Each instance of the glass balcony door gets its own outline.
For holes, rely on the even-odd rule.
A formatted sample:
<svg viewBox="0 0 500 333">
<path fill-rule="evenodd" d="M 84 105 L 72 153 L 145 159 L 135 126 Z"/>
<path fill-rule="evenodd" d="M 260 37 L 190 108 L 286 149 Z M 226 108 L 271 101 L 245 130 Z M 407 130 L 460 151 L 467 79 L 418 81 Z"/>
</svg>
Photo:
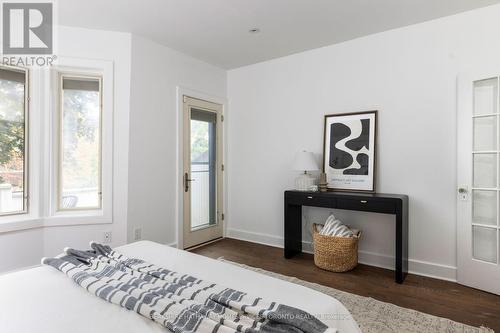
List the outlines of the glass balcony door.
<svg viewBox="0 0 500 333">
<path fill-rule="evenodd" d="M 222 133 L 221 118 L 222 106 L 217 104 L 192 98 L 185 97 L 184 108 L 184 172 L 183 176 L 184 194 L 184 221 L 183 240 L 184 248 L 192 247 L 222 237 L 222 223 L 223 219 L 222 208 Z"/>
<path fill-rule="evenodd" d="M 216 164 L 217 149 L 216 144 L 217 132 L 216 113 L 208 111 L 192 108 L 190 124 L 191 130 L 191 171 L 190 175 L 191 213 L 190 229 L 194 230 L 217 224 L 216 203 L 217 196 L 216 191 Z"/>
</svg>

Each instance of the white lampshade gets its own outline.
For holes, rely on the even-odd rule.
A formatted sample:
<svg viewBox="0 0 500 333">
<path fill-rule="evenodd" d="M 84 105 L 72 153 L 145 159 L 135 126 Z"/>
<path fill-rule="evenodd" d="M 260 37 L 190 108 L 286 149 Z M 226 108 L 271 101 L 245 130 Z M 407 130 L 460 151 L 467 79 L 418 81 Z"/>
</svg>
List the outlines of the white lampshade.
<svg viewBox="0 0 500 333">
<path fill-rule="evenodd" d="M 319 170 L 319 168 L 314 156 L 315 155 L 311 152 L 303 151 L 296 153 L 295 159 L 293 165 L 293 170 L 302 171 L 315 171 Z"/>
</svg>

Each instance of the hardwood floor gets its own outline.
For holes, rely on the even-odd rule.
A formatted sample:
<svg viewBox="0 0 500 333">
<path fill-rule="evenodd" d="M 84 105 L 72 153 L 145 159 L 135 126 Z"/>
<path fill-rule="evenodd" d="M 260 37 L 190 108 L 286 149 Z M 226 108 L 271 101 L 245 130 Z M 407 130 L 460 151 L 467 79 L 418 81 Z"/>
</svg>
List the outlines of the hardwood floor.
<svg viewBox="0 0 500 333">
<path fill-rule="evenodd" d="M 415 275 L 408 275 L 404 283 L 400 286 L 393 281 L 393 271 L 364 265 L 360 265 L 351 272 L 343 273 L 334 273 L 321 270 L 314 265 L 312 255 L 304 254 L 288 260 L 283 258 L 283 249 L 227 238 L 218 242 L 206 245 L 191 252 L 213 258 L 225 257 L 225 259 L 275 272 L 313 282 L 363 296 L 367 296 L 383 301 L 475 326 L 486 326 L 500 333 L 500 296 L 498 296 L 449 282 Z"/>
</svg>

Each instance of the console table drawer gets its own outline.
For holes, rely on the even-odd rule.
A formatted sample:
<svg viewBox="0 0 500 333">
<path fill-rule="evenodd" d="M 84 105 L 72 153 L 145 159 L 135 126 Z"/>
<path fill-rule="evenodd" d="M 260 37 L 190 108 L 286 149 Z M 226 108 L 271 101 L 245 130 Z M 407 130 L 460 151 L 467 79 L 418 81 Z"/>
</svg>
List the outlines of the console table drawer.
<svg viewBox="0 0 500 333">
<path fill-rule="evenodd" d="M 335 199 L 333 198 L 307 193 L 302 194 L 295 194 L 291 196 L 287 197 L 287 202 L 291 204 L 302 205 L 307 206 L 309 205 L 317 207 L 331 207 L 335 204 Z"/>
<path fill-rule="evenodd" d="M 371 198 L 362 199 L 364 198 L 357 199 L 337 198 L 337 203 L 336 208 L 341 209 L 362 211 L 366 211 L 379 213 L 394 214 L 395 212 L 395 206 L 394 202 L 390 202 L 386 201 L 370 199 Z"/>
</svg>

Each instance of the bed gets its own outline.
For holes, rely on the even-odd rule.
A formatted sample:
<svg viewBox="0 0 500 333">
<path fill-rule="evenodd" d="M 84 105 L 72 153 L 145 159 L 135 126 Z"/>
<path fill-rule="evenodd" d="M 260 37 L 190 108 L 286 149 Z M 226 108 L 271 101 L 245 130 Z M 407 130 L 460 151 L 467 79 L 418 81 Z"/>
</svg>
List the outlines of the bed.
<svg viewBox="0 0 500 333">
<path fill-rule="evenodd" d="M 167 330 L 153 322 L 136 314 L 102 300 L 86 292 L 63 274 L 47 266 L 43 266 L 0 276 L 0 333 L 28 333 L 37 332 L 58 333 L 69 332 L 73 333 L 104 332 L 134 333 L 139 332 L 163 332 Z M 148 241 L 142 241 L 116 248 L 126 256 L 143 259 L 149 262 L 226 286 L 299 308 L 315 315 L 322 315 L 321 320 L 330 327 L 337 328 L 339 332 L 360 332 L 358 326 L 345 307 L 334 298 L 304 287 L 270 277 L 230 264 Z"/>
</svg>

